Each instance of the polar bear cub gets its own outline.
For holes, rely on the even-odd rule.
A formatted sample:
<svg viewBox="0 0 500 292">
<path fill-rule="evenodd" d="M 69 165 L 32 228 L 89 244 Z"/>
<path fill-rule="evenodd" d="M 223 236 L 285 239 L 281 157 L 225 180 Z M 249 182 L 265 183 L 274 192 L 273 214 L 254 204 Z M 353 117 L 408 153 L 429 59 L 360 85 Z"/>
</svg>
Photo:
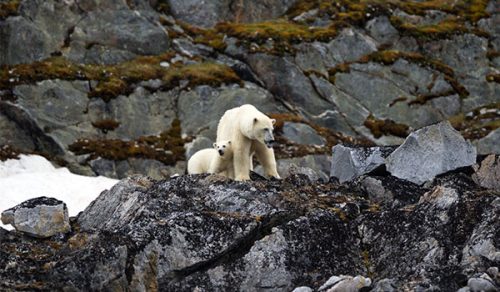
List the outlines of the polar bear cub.
<svg viewBox="0 0 500 292">
<path fill-rule="evenodd" d="M 188 167 L 188 174 L 193 174 L 212 173 L 221 174 L 225 176 L 231 177 L 231 171 L 228 171 L 228 169 L 232 168 L 232 163 L 233 153 L 231 145 L 231 141 L 220 141 L 213 144 L 214 148 L 210 148 L 201 150 L 197 152 L 189 159 L 187 169 Z"/>
</svg>

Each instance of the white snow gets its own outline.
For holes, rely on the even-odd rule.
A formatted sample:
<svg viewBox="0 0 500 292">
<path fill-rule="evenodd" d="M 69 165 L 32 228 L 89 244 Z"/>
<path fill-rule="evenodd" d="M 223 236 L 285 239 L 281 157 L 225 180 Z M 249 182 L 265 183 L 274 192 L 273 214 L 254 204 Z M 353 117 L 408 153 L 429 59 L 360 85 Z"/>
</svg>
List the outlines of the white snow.
<svg viewBox="0 0 500 292">
<path fill-rule="evenodd" d="M 42 196 L 52 197 L 60 200 L 66 203 L 70 216 L 74 216 L 85 209 L 102 191 L 109 189 L 119 181 L 102 176 L 96 177 L 90 177 L 73 174 L 66 168 L 56 168 L 47 160 L 43 157 L 35 155 L 20 155 L 20 160 L 10 159 L 0 163 L 0 212 L 15 206 L 29 199 Z M 12 229 L 12 227 L 4 225 L 0 222 L 0 226 L 6 229 Z"/>
</svg>

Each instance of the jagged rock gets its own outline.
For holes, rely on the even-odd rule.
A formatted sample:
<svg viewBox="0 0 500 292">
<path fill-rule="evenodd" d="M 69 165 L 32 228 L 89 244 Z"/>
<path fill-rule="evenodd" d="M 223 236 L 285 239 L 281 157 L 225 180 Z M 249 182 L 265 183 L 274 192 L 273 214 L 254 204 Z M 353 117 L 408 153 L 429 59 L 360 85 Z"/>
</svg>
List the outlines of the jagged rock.
<svg viewBox="0 0 500 292">
<path fill-rule="evenodd" d="M 479 277 L 472 278 L 468 280 L 467 285 L 469 287 L 470 291 L 477 292 L 491 292 L 498 291 L 499 287 L 498 287 L 494 284 L 489 276 L 485 274 L 484 274 Z"/>
<path fill-rule="evenodd" d="M 392 279 L 383 279 L 378 281 L 373 285 L 373 287 L 372 292 L 396 292 L 397 290 L 397 288 L 394 280 Z"/>
<path fill-rule="evenodd" d="M 500 155 L 500 129 L 495 129 L 497 130 L 492 131 L 485 137 L 481 139 L 476 141 L 475 144 L 477 148 L 478 154 L 484 154 L 482 155 L 491 154 L 496 154 Z"/>
<path fill-rule="evenodd" d="M 393 202 L 394 196 L 392 192 L 384 187 L 382 181 L 372 177 L 364 177 L 361 182 L 361 186 L 365 191 L 368 195 L 368 197 L 372 202 L 380 204 L 388 204 Z"/>
<path fill-rule="evenodd" d="M 282 177 L 286 177 L 287 174 L 294 173 L 293 169 L 298 170 L 298 173 L 304 174 L 308 176 L 311 181 L 315 181 L 319 178 L 324 179 L 322 180 L 327 181 L 329 177 L 330 165 L 329 156 L 325 155 L 307 155 L 307 156 L 291 158 L 277 160 L 277 168 L 278 172 Z M 255 172 L 261 175 L 264 175 L 262 168 L 259 164 L 255 168 Z"/>
<path fill-rule="evenodd" d="M 324 145 L 327 141 L 321 136 L 312 128 L 308 124 L 298 123 L 285 122 L 283 126 L 283 137 L 287 138 L 290 141 L 299 144 L 317 145 L 320 146 Z"/>
<path fill-rule="evenodd" d="M 136 55 L 148 55 L 159 54 L 167 50 L 170 44 L 167 32 L 158 24 L 149 18 L 158 18 L 146 11 L 118 10 L 111 10 L 97 11 L 97 10 L 88 13 L 76 26 L 71 36 L 70 50 L 67 56 L 71 59 L 80 62 L 93 63 L 97 62 L 107 64 L 126 60 Z M 96 45 L 97 51 L 94 53 L 87 53 L 86 50 Z M 104 52 L 111 49 L 113 53 L 100 56 L 100 52 Z"/>
<path fill-rule="evenodd" d="M 326 109 L 332 107 L 330 103 L 320 97 L 314 89 L 310 81 L 302 72 L 299 67 L 292 62 L 289 58 L 258 53 L 245 56 L 246 60 L 252 69 L 265 84 L 271 93 L 284 100 L 291 103 L 296 106 L 298 110 L 303 111 L 311 115 L 317 115 L 322 113 Z"/>
<path fill-rule="evenodd" d="M 474 146 L 468 142 L 453 128 L 449 122 L 441 122 L 441 123 L 426 127 L 411 133 L 402 145 L 395 150 L 386 160 L 387 169 L 392 175 L 415 183 L 420 184 L 432 179 L 438 175 L 458 168 L 473 165 L 476 159 L 476 151 Z"/>
<path fill-rule="evenodd" d="M 263 0 L 258 1 L 246 0 L 235 2 L 227 0 L 212 2 L 202 2 L 195 0 L 169 0 L 168 2 L 172 15 L 176 18 L 194 25 L 205 27 L 210 27 L 221 21 L 255 22 L 273 18 L 280 16 L 286 12 L 297 0 L 281 0 L 277 1 Z"/>
<path fill-rule="evenodd" d="M 361 148 L 363 147 L 353 148 L 347 147 L 339 144 L 332 148 L 332 160 L 331 164 L 330 177 L 338 178 L 341 183 L 352 180 L 362 175 L 370 172 L 374 170 L 385 163 L 384 159 L 394 150 L 394 147 L 381 147 Z"/>
<path fill-rule="evenodd" d="M 371 36 L 378 42 L 382 44 L 390 43 L 395 41 L 399 36 L 398 31 L 392 25 L 388 17 L 386 16 L 380 16 L 374 18 L 367 22 L 366 28 Z"/>
<path fill-rule="evenodd" d="M 186 153 L 185 155 L 188 160 L 193 154 L 202 149 L 211 148 L 213 147 L 213 143 L 215 142 L 203 136 L 197 136 L 192 142 L 185 144 Z"/>
<path fill-rule="evenodd" d="M 65 203 L 56 199 L 44 197 L 38 197 L 24 202 L 14 207 L 2 212 L 1 219 L 3 224 L 11 224 L 16 230 L 31 236 L 41 238 L 50 237 L 58 233 L 65 233 L 70 231 L 68 211 Z"/>
<path fill-rule="evenodd" d="M 356 61 L 362 57 L 371 53 L 377 50 L 377 43 L 370 37 L 355 30 L 351 28 L 347 28 L 342 30 L 338 36 L 328 44 L 328 49 L 334 61 L 334 64 L 328 64 L 334 66 L 341 63 Z"/>
<path fill-rule="evenodd" d="M 356 292 L 362 289 L 362 288 L 371 286 L 371 279 L 360 276 L 353 277 L 351 276 L 339 275 L 341 276 L 334 276 L 330 277 L 328 281 L 320 287 L 318 291 L 337 292 L 347 291 L 352 292 Z"/>
<path fill-rule="evenodd" d="M 498 190 L 500 190 L 500 157 L 493 154 L 486 157 L 481 163 L 481 167 L 475 166 L 476 172 L 473 176 L 473 178 L 477 184 L 483 187 Z"/>
</svg>

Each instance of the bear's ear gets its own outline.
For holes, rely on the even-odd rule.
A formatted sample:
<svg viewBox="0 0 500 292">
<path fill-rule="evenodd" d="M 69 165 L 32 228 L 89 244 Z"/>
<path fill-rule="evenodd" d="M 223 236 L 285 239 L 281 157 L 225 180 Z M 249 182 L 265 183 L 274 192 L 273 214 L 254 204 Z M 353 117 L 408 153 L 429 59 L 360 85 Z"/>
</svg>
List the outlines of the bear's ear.
<svg viewBox="0 0 500 292">
<path fill-rule="evenodd" d="M 254 120 L 254 124 L 258 122 L 258 119 L 256 118 L 254 118 L 253 122 Z"/>
<path fill-rule="evenodd" d="M 213 147 L 216 148 L 217 146 L 217 144 L 215 143 L 213 143 Z"/>
<path fill-rule="evenodd" d="M 274 125 L 276 123 L 276 119 L 271 119 L 272 124 Z"/>
</svg>

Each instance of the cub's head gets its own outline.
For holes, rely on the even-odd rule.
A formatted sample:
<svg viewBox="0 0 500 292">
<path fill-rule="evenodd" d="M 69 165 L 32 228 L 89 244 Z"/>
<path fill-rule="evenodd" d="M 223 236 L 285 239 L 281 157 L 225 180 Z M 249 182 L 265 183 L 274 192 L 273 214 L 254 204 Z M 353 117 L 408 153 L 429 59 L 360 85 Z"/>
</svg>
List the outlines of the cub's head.
<svg viewBox="0 0 500 292">
<path fill-rule="evenodd" d="M 272 148 L 273 143 L 275 142 L 273 134 L 273 129 L 274 131 L 273 125 L 275 124 L 276 120 L 265 117 L 257 117 L 259 118 L 254 118 L 253 123 L 253 135 L 255 139 L 264 144 L 269 148 Z"/>
<path fill-rule="evenodd" d="M 231 141 L 218 141 L 220 142 L 213 143 L 213 146 L 217 151 L 220 156 L 224 158 L 231 156 L 232 152 L 231 143 Z"/>
</svg>

